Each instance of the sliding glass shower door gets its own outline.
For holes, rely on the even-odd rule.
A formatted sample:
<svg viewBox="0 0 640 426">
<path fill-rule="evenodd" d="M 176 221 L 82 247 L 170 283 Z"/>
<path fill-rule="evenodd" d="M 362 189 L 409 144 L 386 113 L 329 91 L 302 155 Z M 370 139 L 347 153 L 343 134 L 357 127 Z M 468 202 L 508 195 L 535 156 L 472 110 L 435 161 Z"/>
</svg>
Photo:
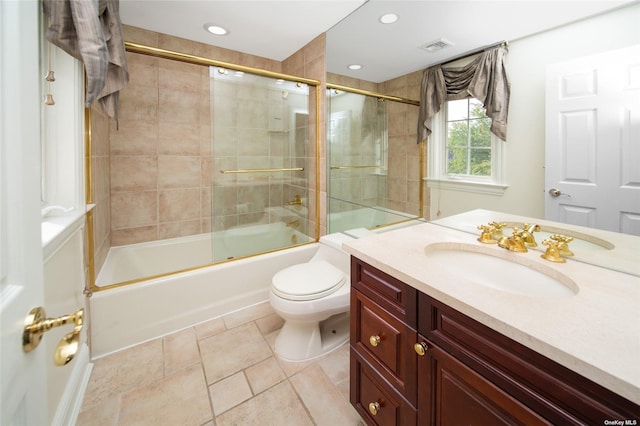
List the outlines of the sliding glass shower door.
<svg viewBox="0 0 640 426">
<path fill-rule="evenodd" d="M 313 239 L 314 229 L 309 229 L 309 170 L 315 159 L 309 156 L 309 144 L 315 143 L 315 135 L 310 135 L 309 116 L 309 85 L 217 67 L 210 67 L 210 89 L 212 138 L 211 151 L 211 223 L 214 262 L 242 257 L 304 243 Z"/>
</svg>

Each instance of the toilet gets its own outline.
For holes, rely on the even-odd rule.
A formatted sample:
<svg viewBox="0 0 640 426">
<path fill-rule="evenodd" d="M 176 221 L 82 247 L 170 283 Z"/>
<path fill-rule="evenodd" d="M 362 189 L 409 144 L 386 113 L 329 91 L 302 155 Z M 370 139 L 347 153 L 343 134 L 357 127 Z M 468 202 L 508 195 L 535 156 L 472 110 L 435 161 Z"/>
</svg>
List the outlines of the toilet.
<svg viewBox="0 0 640 426">
<path fill-rule="evenodd" d="M 273 277 L 269 296 L 269 300 L 274 310 L 285 322 L 275 341 L 275 351 L 283 359 L 289 361 L 304 361 L 321 356 L 339 347 L 349 339 L 350 269 L 350 255 L 341 249 L 343 242 L 354 239 L 344 234 L 336 233 L 321 237 L 318 251 L 309 262 L 290 266 L 276 273 Z"/>
</svg>

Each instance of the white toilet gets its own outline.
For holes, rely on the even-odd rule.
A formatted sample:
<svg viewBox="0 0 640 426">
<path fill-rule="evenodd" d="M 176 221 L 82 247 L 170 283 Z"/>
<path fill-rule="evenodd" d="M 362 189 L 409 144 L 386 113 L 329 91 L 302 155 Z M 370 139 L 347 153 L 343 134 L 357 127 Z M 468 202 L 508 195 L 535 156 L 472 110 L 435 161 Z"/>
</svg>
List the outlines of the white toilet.
<svg viewBox="0 0 640 426">
<path fill-rule="evenodd" d="M 321 237 L 318 251 L 309 262 L 290 266 L 273 275 L 269 299 L 274 311 L 286 321 L 275 341 L 275 351 L 282 358 L 289 361 L 304 361 L 323 355 L 340 346 L 349 339 L 350 268 L 350 255 L 341 249 L 342 242 L 354 239 L 344 234 L 337 233 Z"/>
</svg>

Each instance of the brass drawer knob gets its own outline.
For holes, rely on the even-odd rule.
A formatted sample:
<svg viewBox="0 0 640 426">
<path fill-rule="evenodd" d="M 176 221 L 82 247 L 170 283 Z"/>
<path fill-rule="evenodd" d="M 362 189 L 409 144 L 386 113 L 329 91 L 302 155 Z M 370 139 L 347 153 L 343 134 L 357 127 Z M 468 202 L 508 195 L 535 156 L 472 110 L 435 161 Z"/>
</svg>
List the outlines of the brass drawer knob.
<svg viewBox="0 0 640 426">
<path fill-rule="evenodd" d="M 414 349 L 417 354 L 421 356 L 423 356 L 425 355 L 428 348 L 427 344 L 423 342 L 419 342 L 415 344 L 414 345 Z"/>
<path fill-rule="evenodd" d="M 371 414 L 375 416 L 376 415 L 377 415 L 381 408 L 380 404 L 377 402 L 371 402 L 368 407 Z"/>
<path fill-rule="evenodd" d="M 380 336 L 376 336 L 371 336 L 369 339 L 370 344 L 374 347 L 379 346 L 377 345 L 381 343 L 381 339 Z"/>
</svg>

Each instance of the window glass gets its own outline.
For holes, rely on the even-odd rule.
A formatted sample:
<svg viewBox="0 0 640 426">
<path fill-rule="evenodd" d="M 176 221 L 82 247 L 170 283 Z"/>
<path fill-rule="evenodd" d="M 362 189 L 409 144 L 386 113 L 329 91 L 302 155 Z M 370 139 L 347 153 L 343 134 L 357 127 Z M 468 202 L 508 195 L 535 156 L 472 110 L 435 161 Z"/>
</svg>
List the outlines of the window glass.
<svg viewBox="0 0 640 426">
<path fill-rule="evenodd" d="M 490 131 L 491 120 L 486 115 L 485 110 L 480 102 L 476 99 L 462 99 L 464 100 L 451 101 L 447 102 L 447 118 L 446 153 L 447 162 L 446 173 L 452 175 L 492 177 L 492 139 Z"/>
</svg>

